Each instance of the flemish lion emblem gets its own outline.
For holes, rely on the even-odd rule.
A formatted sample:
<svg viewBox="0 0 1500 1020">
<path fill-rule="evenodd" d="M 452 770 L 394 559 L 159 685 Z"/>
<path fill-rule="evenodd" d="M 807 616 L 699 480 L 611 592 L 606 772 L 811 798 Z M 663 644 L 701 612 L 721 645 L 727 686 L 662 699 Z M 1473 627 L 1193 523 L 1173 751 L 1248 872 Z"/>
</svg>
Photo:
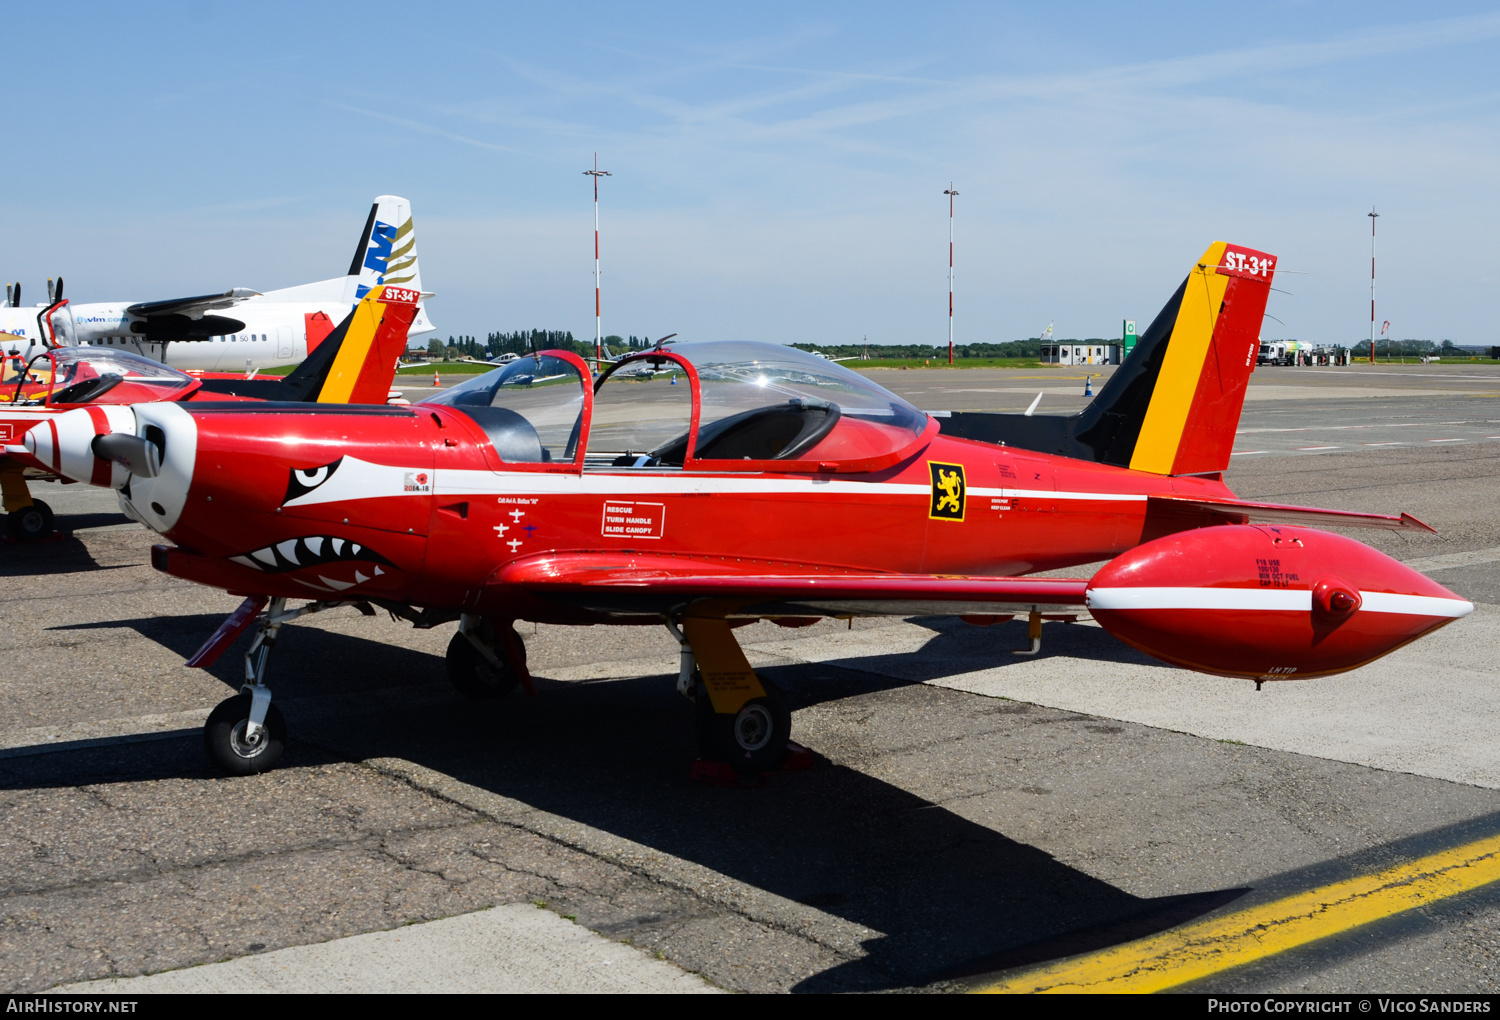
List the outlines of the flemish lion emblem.
<svg viewBox="0 0 1500 1020">
<path fill-rule="evenodd" d="M 964 520 L 966 488 L 963 465 L 928 462 L 931 481 L 931 497 L 929 515 L 930 519 L 957 521 Z"/>
</svg>

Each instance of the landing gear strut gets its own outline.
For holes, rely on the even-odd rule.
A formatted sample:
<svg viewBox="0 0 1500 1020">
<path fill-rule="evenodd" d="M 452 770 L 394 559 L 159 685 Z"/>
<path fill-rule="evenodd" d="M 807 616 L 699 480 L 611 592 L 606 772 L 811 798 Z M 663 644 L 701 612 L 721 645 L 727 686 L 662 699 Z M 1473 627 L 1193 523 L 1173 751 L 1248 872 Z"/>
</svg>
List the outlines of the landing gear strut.
<svg viewBox="0 0 1500 1020">
<path fill-rule="evenodd" d="M 271 704 L 271 691 L 263 683 L 268 658 L 284 622 L 308 612 L 306 608 L 288 613 L 285 609 L 285 597 L 275 597 L 257 622 L 256 635 L 245 655 L 245 681 L 240 694 L 221 702 L 209 716 L 203 732 L 206 750 L 216 765 L 230 775 L 251 775 L 267 771 L 276 765 L 283 752 L 286 739 L 286 726 L 280 711 Z"/>
<path fill-rule="evenodd" d="M 20 468 L 12 465 L 8 469 L 0 470 L 0 493 L 3 497 L 7 529 L 12 537 L 18 542 L 32 542 L 42 540 L 53 534 L 54 516 L 50 507 L 40 500 L 33 499 L 26 479 Z"/>
</svg>

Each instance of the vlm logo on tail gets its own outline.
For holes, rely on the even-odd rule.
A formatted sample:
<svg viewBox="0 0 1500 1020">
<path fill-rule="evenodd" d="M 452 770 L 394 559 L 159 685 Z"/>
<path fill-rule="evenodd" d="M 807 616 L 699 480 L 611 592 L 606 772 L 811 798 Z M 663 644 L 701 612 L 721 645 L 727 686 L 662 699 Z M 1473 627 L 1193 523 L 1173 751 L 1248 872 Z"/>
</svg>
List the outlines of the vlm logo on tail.
<svg viewBox="0 0 1500 1020">
<path fill-rule="evenodd" d="M 406 200 L 395 196 L 380 196 L 375 203 L 366 232 L 349 275 L 356 278 L 355 290 L 348 298 L 356 303 L 373 288 L 385 284 L 402 285 L 420 292 L 421 286 L 413 223 L 410 207 Z"/>
</svg>

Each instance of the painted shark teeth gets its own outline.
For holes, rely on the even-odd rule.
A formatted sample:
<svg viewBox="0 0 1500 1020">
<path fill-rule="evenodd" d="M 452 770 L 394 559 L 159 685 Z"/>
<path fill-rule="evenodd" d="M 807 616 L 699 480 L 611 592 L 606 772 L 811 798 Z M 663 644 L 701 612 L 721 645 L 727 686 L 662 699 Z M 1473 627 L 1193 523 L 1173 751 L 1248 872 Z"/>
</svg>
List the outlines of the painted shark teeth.
<svg viewBox="0 0 1500 1020">
<path fill-rule="evenodd" d="M 333 536 L 308 536 L 283 541 L 241 554 L 229 557 L 229 561 L 267 573 L 280 573 L 309 567 L 356 561 L 394 566 L 390 561 L 373 550 L 356 542 Z"/>
</svg>

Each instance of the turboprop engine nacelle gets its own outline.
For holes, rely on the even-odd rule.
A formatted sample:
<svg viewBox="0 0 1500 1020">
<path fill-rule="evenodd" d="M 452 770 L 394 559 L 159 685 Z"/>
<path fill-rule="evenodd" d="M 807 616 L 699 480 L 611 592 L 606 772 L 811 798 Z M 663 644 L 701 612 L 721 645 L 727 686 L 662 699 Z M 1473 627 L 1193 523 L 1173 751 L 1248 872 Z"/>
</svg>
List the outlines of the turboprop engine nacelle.
<svg viewBox="0 0 1500 1020">
<path fill-rule="evenodd" d="M 1261 681 L 1309 678 L 1346 671 L 1363 665 L 1473 610 L 1474 606 L 1413 569 L 1358 541 L 1319 530 L 1295 526 L 1223 525 L 1177 533 L 1143 544 L 1115 558 L 1093 577 L 1086 595 L 1091 613 L 1105 629 L 1124 642 L 1159 659 L 1194 670 Z"/>
</svg>

